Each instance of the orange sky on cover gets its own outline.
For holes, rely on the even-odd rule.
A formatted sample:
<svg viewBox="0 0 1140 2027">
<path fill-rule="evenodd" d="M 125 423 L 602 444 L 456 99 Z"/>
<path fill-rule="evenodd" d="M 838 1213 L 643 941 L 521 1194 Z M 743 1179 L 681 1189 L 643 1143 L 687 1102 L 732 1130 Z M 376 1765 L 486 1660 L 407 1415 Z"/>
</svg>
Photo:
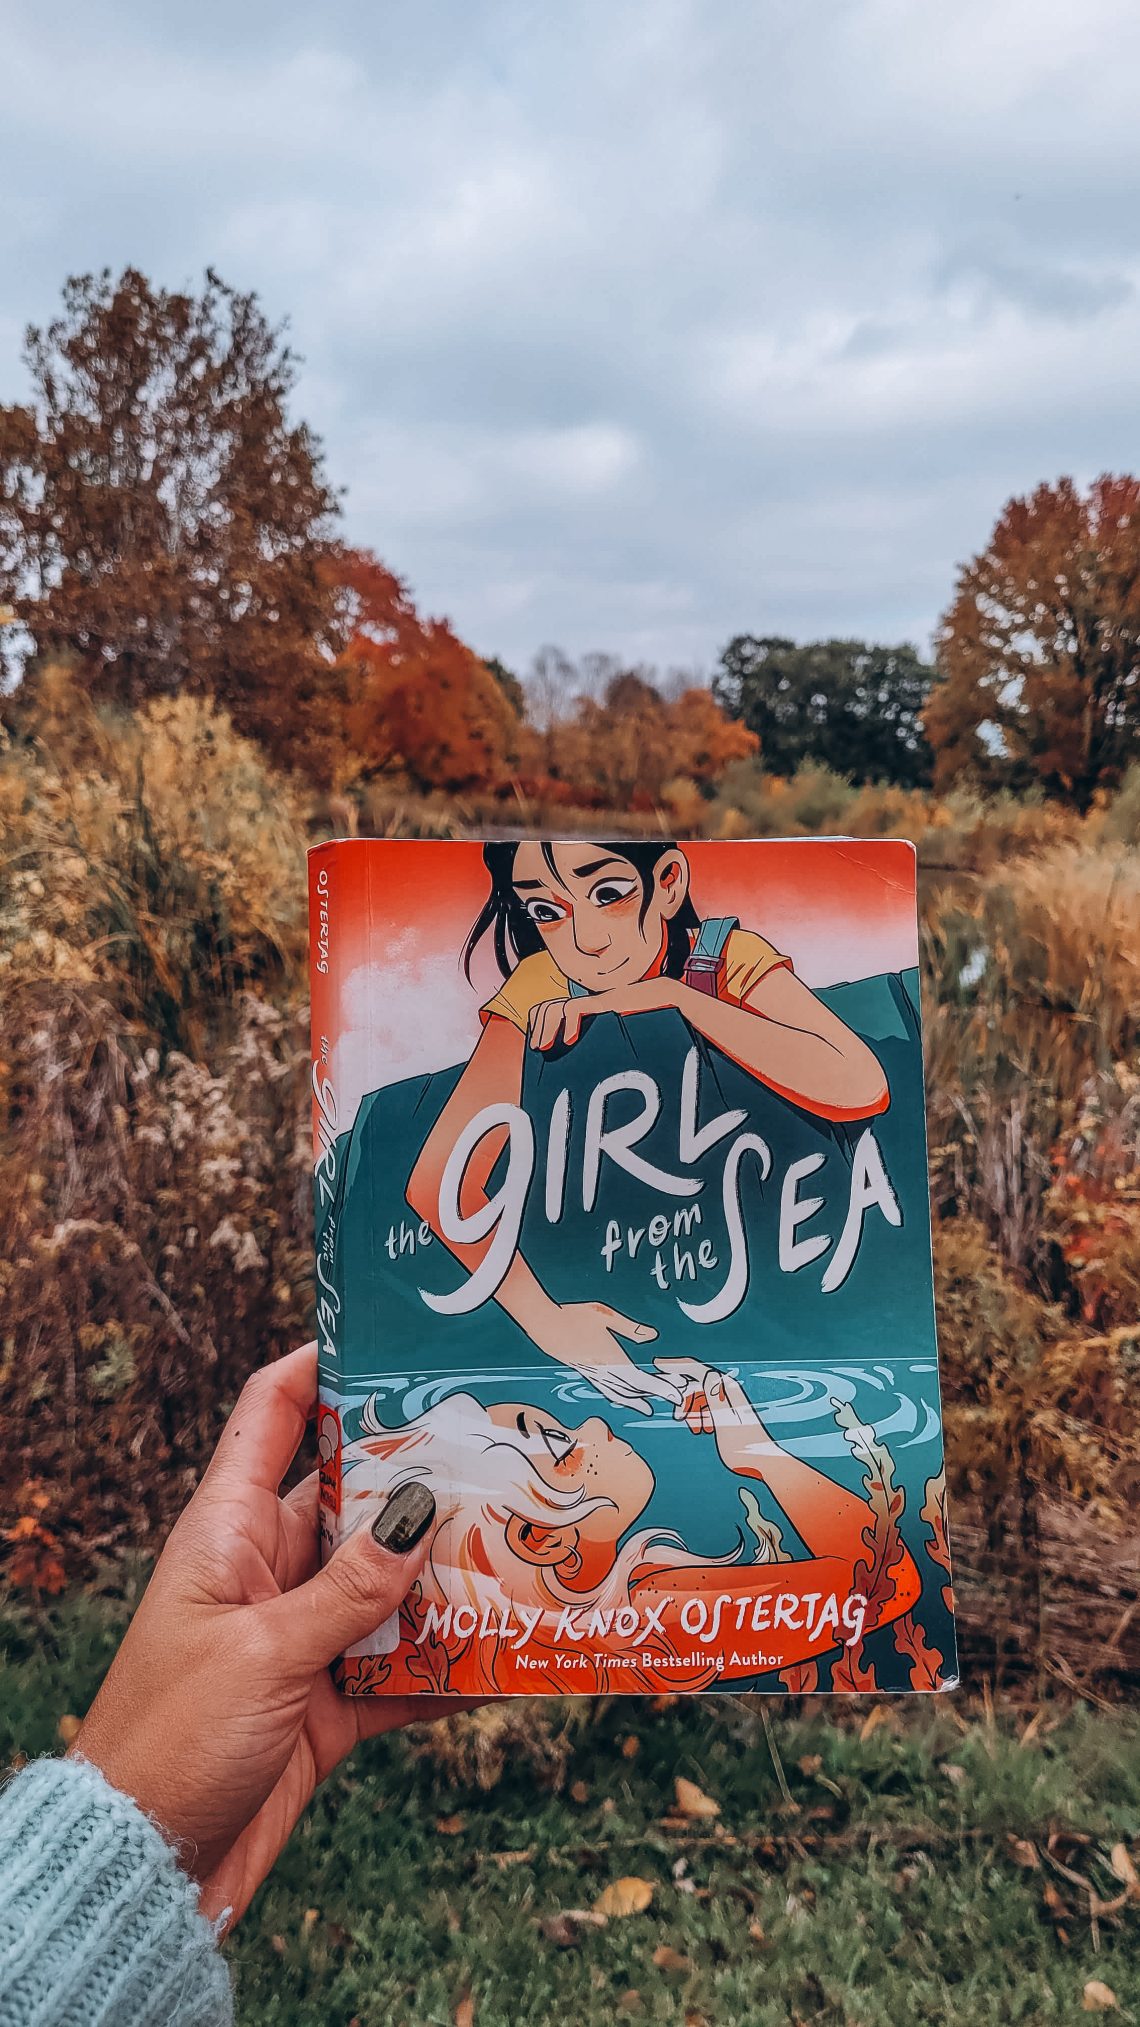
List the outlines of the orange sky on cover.
<svg viewBox="0 0 1140 2027">
<path fill-rule="evenodd" d="M 835 983 L 840 978 L 902 968 L 917 963 L 913 853 L 904 841 L 819 841 L 810 839 L 751 843 L 699 842 L 683 846 L 691 867 L 693 900 L 701 917 L 734 914 L 792 957 L 796 968 L 809 984 Z M 368 961 L 368 924 L 371 919 L 375 957 L 389 936 L 413 934 L 437 950 L 448 946 L 458 955 L 489 888 L 480 844 L 411 840 L 359 840 L 337 846 L 337 914 L 342 964 L 347 968 Z M 858 971 L 832 969 L 834 957 L 855 955 L 855 940 L 863 960 Z"/>
<path fill-rule="evenodd" d="M 463 945 L 489 890 L 479 843 L 361 839 L 316 849 L 310 859 L 310 881 L 320 865 L 328 868 L 332 909 L 332 967 L 327 980 L 313 979 L 314 1015 L 334 1048 L 333 1068 L 344 1116 L 351 1116 L 364 1092 L 403 1076 L 463 1061 L 478 1035 L 478 1006 L 495 991 L 499 979 L 487 944 L 480 951 L 471 988 L 459 968 Z M 813 987 L 917 964 L 914 853 L 904 841 L 792 841 L 686 844 L 694 903 L 700 917 L 734 915 L 792 958 L 796 972 Z"/>
</svg>

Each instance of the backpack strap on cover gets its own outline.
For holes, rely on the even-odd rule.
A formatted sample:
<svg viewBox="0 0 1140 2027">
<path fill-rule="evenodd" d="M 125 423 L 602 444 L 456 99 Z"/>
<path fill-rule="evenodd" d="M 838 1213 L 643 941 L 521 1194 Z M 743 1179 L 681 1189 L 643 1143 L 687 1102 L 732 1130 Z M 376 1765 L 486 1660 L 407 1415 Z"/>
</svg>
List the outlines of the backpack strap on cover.
<svg viewBox="0 0 1140 2027">
<path fill-rule="evenodd" d="M 729 937 L 738 926 L 738 917 L 710 918 L 701 923 L 689 957 L 683 970 L 683 983 L 712 997 L 722 997 L 726 966 L 725 952 Z"/>
</svg>

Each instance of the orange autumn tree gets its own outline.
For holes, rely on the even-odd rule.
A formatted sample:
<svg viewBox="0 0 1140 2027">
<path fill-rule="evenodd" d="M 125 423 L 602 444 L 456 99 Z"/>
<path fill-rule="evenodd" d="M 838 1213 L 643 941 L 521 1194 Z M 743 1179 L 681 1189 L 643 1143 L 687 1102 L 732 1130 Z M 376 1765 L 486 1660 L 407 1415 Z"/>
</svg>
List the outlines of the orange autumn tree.
<svg viewBox="0 0 1140 2027">
<path fill-rule="evenodd" d="M 1086 809 L 1097 787 L 1113 785 L 1140 751 L 1140 480 L 1105 474 L 1084 492 L 1068 477 L 1007 504 L 983 552 L 960 572 L 955 598 L 938 631 L 938 681 L 924 711 L 924 728 L 935 755 L 935 785 L 940 787 L 967 774 L 985 783 L 1022 787 L 1035 784 Z"/>
<path fill-rule="evenodd" d="M 420 790 L 496 789 L 506 784 L 520 724 L 505 689 L 485 663 L 457 637 L 447 621 L 420 617 L 403 582 L 367 551 L 343 550 L 326 566 L 339 598 L 346 642 L 335 667 L 343 689 L 345 738 L 367 774 L 404 773 Z"/>
<path fill-rule="evenodd" d="M 714 783 L 731 763 L 757 756 L 761 741 L 742 721 L 727 716 L 708 688 L 694 687 L 684 691 L 671 706 L 670 714 L 674 744 L 675 770 L 705 787 Z"/>
<path fill-rule="evenodd" d="M 605 684 L 601 698 L 578 694 L 564 712 L 556 714 L 546 732 L 530 736 L 535 762 L 553 784 L 564 786 L 573 798 L 588 807 L 628 808 L 645 812 L 675 800 L 678 792 L 692 822 L 699 820 L 700 792 L 715 782 L 731 762 L 756 755 L 760 741 L 741 721 L 727 717 L 709 690 L 693 686 L 670 698 L 662 693 L 649 669 L 618 669 Z"/>
</svg>

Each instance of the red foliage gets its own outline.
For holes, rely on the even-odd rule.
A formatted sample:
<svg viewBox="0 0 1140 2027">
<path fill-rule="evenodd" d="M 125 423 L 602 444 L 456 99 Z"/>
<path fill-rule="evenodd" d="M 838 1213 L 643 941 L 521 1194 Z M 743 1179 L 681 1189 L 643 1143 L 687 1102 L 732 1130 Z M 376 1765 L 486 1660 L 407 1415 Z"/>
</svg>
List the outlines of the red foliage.
<svg viewBox="0 0 1140 2027">
<path fill-rule="evenodd" d="M 340 597 L 347 642 L 336 666 L 345 690 L 344 725 L 348 742 L 369 773 L 403 771 L 421 790 L 505 787 L 519 721 L 506 694 L 484 662 L 455 635 L 447 621 L 421 618 L 401 580 L 367 552 L 345 550 L 325 567 Z"/>
</svg>

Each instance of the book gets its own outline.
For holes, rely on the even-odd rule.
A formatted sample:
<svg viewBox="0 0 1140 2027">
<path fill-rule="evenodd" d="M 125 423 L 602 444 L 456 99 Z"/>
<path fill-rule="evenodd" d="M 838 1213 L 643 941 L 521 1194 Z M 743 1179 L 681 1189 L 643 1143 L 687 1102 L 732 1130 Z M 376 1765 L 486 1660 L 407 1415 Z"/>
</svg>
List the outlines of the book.
<svg viewBox="0 0 1140 2027">
<path fill-rule="evenodd" d="M 424 1567 L 399 1614 L 339 1660 L 335 1676 L 346 1694 L 945 1690 L 957 1681 L 930 1248 L 913 846 L 892 840 L 538 842 L 358 841 L 319 845 L 310 854 L 312 1057 L 322 1551 L 326 1556 L 410 1480 L 428 1486 L 435 1503 Z"/>
</svg>

